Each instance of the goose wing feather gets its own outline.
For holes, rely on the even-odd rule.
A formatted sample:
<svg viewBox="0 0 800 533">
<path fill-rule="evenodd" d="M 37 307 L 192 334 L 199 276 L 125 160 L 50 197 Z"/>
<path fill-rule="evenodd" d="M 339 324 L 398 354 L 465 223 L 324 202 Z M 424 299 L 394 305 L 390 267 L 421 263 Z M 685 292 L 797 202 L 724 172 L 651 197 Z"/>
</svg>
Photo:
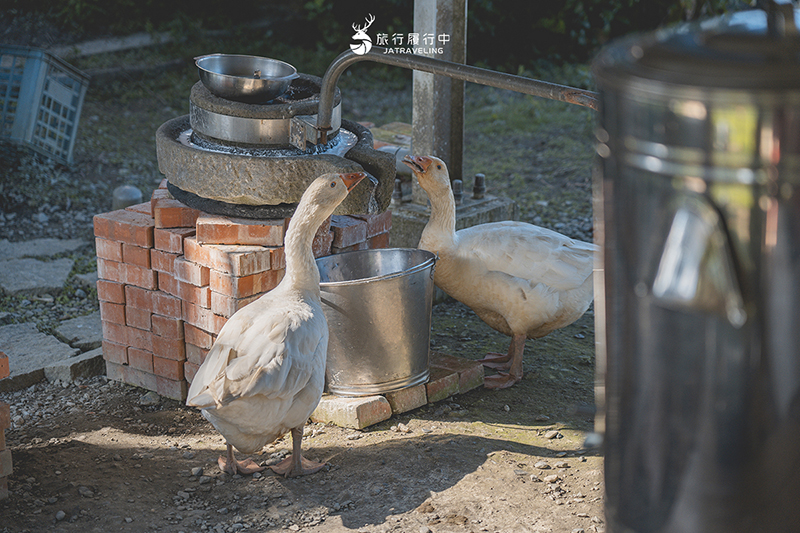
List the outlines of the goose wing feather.
<svg viewBox="0 0 800 533">
<path fill-rule="evenodd" d="M 553 231 L 526 223 L 511 221 L 481 224 L 457 232 L 458 249 L 471 260 L 481 262 L 489 272 L 497 271 L 538 284 L 542 283 L 556 290 L 569 290 L 581 286 L 592 272 L 594 245 L 574 240 Z"/>
</svg>

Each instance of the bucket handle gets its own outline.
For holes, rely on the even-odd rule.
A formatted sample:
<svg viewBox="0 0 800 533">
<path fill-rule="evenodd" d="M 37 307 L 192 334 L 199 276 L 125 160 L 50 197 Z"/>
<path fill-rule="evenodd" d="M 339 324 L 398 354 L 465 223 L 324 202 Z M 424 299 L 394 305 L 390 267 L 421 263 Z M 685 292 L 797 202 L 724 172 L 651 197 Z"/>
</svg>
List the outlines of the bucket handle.
<svg viewBox="0 0 800 533">
<path fill-rule="evenodd" d="M 652 293 L 657 302 L 667 307 L 674 307 L 716 313 L 725 317 L 731 325 L 738 329 L 743 326 L 747 318 L 728 235 L 715 208 L 701 196 L 686 196 L 681 199 L 673 217 L 652 287 Z"/>
</svg>

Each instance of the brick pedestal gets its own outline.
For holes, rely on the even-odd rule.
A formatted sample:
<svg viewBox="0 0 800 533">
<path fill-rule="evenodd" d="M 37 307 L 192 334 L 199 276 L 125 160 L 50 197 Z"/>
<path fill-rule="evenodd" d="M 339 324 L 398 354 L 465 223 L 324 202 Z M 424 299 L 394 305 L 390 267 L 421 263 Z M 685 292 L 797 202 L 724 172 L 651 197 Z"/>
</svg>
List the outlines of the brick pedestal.
<svg viewBox="0 0 800 533">
<path fill-rule="evenodd" d="M 154 391 L 169 398 L 185 401 L 188 386 L 223 325 L 235 312 L 276 286 L 286 272 L 283 241 L 290 219 L 256 221 L 207 214 L 188 207 L 171 197 L 164 180 L 149 202 L 94 216 L 99 281 L 97 285 L 103 330 L 103 351 L 108 377 Z M 391 225 L 391 212 L 378 215 L 362 216 L 334 216 L 323 224 L 314 240 L 314 252 L 317 257 L 352 250 L 387 247 Z"/>
</svg>

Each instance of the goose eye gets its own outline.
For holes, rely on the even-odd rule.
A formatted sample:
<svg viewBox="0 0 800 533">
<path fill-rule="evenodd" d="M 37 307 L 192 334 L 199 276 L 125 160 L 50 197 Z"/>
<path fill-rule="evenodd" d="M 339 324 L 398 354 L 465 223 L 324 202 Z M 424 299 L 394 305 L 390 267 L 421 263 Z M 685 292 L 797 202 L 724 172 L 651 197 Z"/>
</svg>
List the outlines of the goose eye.
<svg viewBox="0 0 800 533">
<path fill-rule="evenodd" d="M 440 164 L 437 164 L 437 169 L 441 169 L 442 168 Z"/>
<path fill-rule="evenodd" d="M 330 185 L 331 188 L 335 188 L 336 186 L 336 182 L 334 181 L 335 182 L 331 182 Z"/>
</svg>

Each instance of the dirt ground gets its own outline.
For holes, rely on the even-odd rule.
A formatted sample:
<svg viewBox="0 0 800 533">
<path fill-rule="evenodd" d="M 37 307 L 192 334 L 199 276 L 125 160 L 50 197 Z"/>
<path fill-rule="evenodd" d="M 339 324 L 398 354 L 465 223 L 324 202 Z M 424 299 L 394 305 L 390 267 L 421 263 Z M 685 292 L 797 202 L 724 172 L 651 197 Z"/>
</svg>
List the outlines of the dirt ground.
<svg viewBox="0 0 800 533">
<path fill-rule="evenodd" d="M 2 399 L 8 402 L 21 401 L 54 414 L 5 433 L 13 454 L 14 470 L 9 482 L 10 498 L 0 502 L 0 532 L 156 531 L 165 532 L 295 531 L 324 532 L 551 532 L 604 531 L 602 500 L 602 460 L 597 452 L 582 447 L 591 423 L 594 339 L 591 313 L 577 323 L 527 345 L 524 378 L 516 387 L 501 391 L 479 389 L 407 413 L 361 431 L 309 423 L 303 443 L 309 457 L 329 463 L 328 469 L 306 478 L 283 479 L 267 471 L 261 476 L 231 476 L 221 473 L 215 461 L 224 450 L 223 440 L 198 411 L 166 398 L 152 406 L 140 405 L 144 390 L 98 378 L 73 386 L 45 383 Z M 478 358 L 477 346 L 502 349 L 507 339 L 491 330 L 460 304 L 449 302 L 437 305 L 434 312 L 434 347 Z M 276 461 L 292 446 L 287 436 L 253 458 L 260 462 Z"/>
</svg>

